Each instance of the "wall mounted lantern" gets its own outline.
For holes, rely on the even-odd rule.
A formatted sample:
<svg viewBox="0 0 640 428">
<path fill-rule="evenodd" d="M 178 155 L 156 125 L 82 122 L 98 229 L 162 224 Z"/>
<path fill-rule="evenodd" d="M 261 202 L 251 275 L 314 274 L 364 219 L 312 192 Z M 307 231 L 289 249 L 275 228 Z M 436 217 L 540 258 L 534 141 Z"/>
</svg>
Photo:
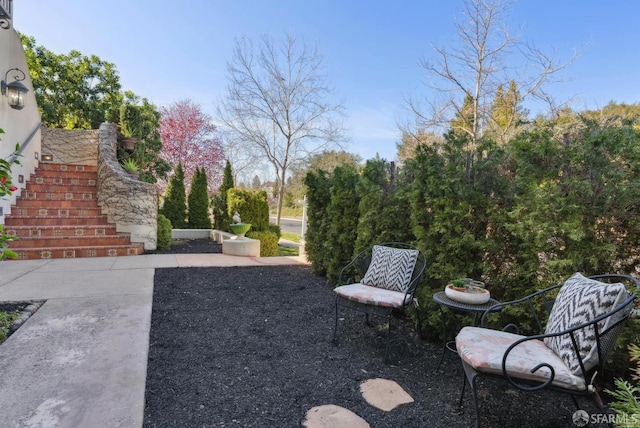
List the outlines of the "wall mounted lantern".
<svg viewBox="0 0 640 428">
<path fill-rule="evenodd" d="M 2 0 L 0 3 L 0 28 L 5 29 L 9 29 L 11 26 L 11 22 L 13 10 L 12 4 L 14 0 Z"/>
<path fill-rule="evenodd" d="M 26 96 L 28 89 L 25 85 L 21 83 L 26 77 L 24 72 L 17 68 L 14 68 L 7 71 L 4 78 L 1 82 L 1 94 L 7 96 L 9 105 L 13 108 L 19 110 L 23 108 L 25 104 Z M 19 72 L 22 76 L 18 73 L 12 77 L 16 80 L 10 83 L 7 83 L 7 79 L 10 72 L 13 71 Z"/>
</svg>

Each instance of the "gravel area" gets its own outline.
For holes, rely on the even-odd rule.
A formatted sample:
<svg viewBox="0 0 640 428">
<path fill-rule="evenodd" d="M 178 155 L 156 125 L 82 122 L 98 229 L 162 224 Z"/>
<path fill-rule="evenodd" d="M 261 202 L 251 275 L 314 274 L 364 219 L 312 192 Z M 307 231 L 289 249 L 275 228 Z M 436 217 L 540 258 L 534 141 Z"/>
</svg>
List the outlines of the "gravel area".
<svg viewBox="0 0 640 428">
<path fill-rule="evenodd" d="M 307 266 L 266 266 L 262 267 L 188 268 L 157 269 L 155 277 L 147 382 L 144 427 L 300 427 L 308 410 L 319 405 L 334 404 L 351 410 L 375 427 L 473 427 L 475 416 L 469 388 L 460 409 L 458 403 L 464 375 L 457 355 L 447 352 L 440 368 L 436 371 L 443 345 L 420 340 L 407 319 L 395 319 L 390 365 L 383 362 L 385 337 L 381 319 L 373 318 L 373 326 L 365 326 L 363 314 L 346 310 L 340 313 L 340 345 L 333 346 L 334 299 L 331 287 Z M 484 427 L 572 427 L 573 403 L 569 397 L 551 391 L 527 394 L 507 388 L 505 382 L 484 378 L 480 387 L 481 419 Z M 360 394 L 359 385 L 374 377 L 396 381 L 416 401 L 386 412 L 369 405 Z M 589 400 L 579 399 L 583 408 L 591 413 L 596 408 Z"/>
</svg>

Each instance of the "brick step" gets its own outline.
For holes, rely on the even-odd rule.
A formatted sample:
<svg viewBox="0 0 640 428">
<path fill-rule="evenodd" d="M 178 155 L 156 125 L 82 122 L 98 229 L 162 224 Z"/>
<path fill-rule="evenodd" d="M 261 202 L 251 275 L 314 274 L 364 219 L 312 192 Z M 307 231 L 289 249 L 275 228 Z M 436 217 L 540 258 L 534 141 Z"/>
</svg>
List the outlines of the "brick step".
<svg viewBox="0 0 640 428">
<path fill-rule="evenodd" d="M 29 192 L 44 193 L 49 193 L 53 191 L 63 193 L 68 193 L 70 192 L 75 193 L 96 192 L 97 190 L 95 185 L 90 186 L 88 185 L 83 186 L 70 184 L 60 184 L 56 185 L 48 184 L 43 184 L 27 183 L 25 191 Z"/>
<path fill-rule="evenodd" d="M 95 225 L 108 225 L 106 216 L 69 217 L 55 217 L 51 216 L 45 217 L 22 217 L 6 216 L 5 221 L 5 225 L 7 228 L 13 226 L 70 226 L 81 225 L 79 226 L 88 225 L 86 226 Z"/>
<path fill-rule="evenodd" d="M 97 257 L 128 256 L 143 254 L 144 250 L 142 244 L 132 244 L 130 245 L 119 245 L 99 247 L 60 247 L 42 248 L 12 249 L 18 253 L 18 260 L 42 259 L 63 258 Z"/>
<path fill-rule="evenodd" d="M 31 176 L 29 181 L 34 181 L 38 178 L 40 178 L 40 181 L 50 182 L 52 184 L 63 184 L 67 182 L 71 184 L 77 182 L 80 184 L 80 181 L 93 181 L 97 182 L 97 173 L 77 172 L 64 173 L 62 172 L 42 172 L 36 170 L 36 174 Z"/>
<path fill-rule="evenodd" d="M 41 162 L 11 210 L 11 214 L 6 216 L 4 228 L 7 234 L 18 239 L 9 243 L 10 248 L 17 253 L 19 259 L 37 259 L 91 257 L 122 256 L 144 254 L 144 244 L 131 244 L 129 234 L 118 234 L 115 225 L 107 222 L 107 217 L 102 215 L 97 199 L 97 167 L 86 165 L 67 165 L 56 163 Z"/>
<path fill-rule="evenodd" d="M 13 207 L 10 216 L 19 218 L 22 217 L 58 217 L 62 218 L 73 217 L 94 217 L 102 215 L 102 210 L 95 203 L 94 206 L 90 208 L 78 208 L 56 207 Z"/>
<path fill-rule="evenodd" d="M 65 164 L 50 162 L 39 162 L 37 170 L 40 171 L 49 171 L 72 172 L 97 172 L 97 166 L 91 165 L 77 165 Z M 40 173 L 37 174 L 40 175 Z"/>
<path fill-rule="evenodd" d="M 20 238 L 52 236 L 58 237 L 67 236 L 94 236 L 116 235 L 116 227 L 113 225 L 106 226 L 102 225 L 94 225 L 92 226 L 19 226 L 7 227 L 4 231 L 10 236 L 14 236 Z"/>
<path fill-rule="evenodd" d="M 92 177 L 88 176 L 84 177 L 69 177 L 58 174 L 54 175 L 53 174 L 49 176 L 43 175 L 32 175 L 30 179 L 27 184 L 27 186 L 32 184 L 47 185 L 61 185 L 84 186 L 96 186 L 97 182 L 97 177 Z"/>
<path fill-rule="evenodd" d="M 43 200 L 45 201 L 34 199 L 28 200 L 18 199 L 16 204 L 12 208 L 12 214 L 16 208 L 75 208 L 79 209 L 84 208 L 98 208 L 99 206 L 97 200 L 87 200 L 83 201 L 69 200 Z"/>
<path fill-rule="evenodd" d="M 10 249 L 21 248 L 38 248 L 61 247 L 67 248 L 70 247 L 94 247 L 128 245 L 130 245 L 129 235 L 107 235 L 98 237 L 92 236 L 64 236 L 60 237 L 56 236 L 51 237 L 47 236 L 43 237 L 30 237 L 17 240 L 8 241 Z"/>
<path fill-rule="evenodd" d="M 49 191 L 37 192 L 26 190 L 22 192 L 20 196 L 21 200 L 40 200 L 44 201 L 53 200 L 74 200 L 76 201 L 97 200 L 97 189 L 93 187 L 93 191 L 81 192 L 72 192 L 74 191 L 67 192 Z"/>
</svg>

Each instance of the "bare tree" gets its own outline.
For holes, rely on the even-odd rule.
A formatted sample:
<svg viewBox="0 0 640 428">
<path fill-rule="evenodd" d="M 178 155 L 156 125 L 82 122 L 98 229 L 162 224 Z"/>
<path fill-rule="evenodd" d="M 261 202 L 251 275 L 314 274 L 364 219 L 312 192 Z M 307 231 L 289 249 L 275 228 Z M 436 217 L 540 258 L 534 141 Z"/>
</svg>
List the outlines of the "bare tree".
<svg viewBox="0 0 640 428">
<path fill-rule="evenodd" d="M 232 61 L 227 64 L 228 84 L 226 97 L 218 104 L 218 117 L 236 141 L 242 141 L 253 145 L 263 153 L 275 170 L 278 186 L 277 225 L 280 220 L 289 169 L 313 153 L 334 146 L 339 146 L 343 139 L 342 112 L 342 103 L 333 104 L 326 100 L 333 91 L 327 84 L 327 77 L 322 70 L 322 58 L 315 47 L 299 41 L 292 34 L 288 34 L 283 42 L 277 45 L 269 36 L 263 36 L 258 51 L 254 52 L 253 44 L 245 38 L 237 39 L 234 49 Z"/>
<path fill-rule="evenodd" d="M 264 160 L 257 148 L 253 144 L 248 144 L 244 141 L 238 140 L 235 134 L 223 130 L 220 134 L 222 139 L 222 144 L 224 149 L 226 160 L 228 160 L 232 166 L 233 170 L 233 178 L 235 183 L 250 182 L 258 170 L 263 179 L 263 172 L 269 169 L 268 165 Z"/>
<path fill-rule="evenodd" d="M 514 81 L 518 96 L 512 98 L 514 103 L 519 103 L 531 98 L 545 102 L 552 113 L 558 111 L 559 107 L 553 98 L 545 89 L 545 84 L 550 83 L 558 72 L 570 65 L 578 57 L 576 52 L 567 61 L 559 61 L 530 44 L 523 45 L 510 35 L 506 21 L 512 0 L 463 0 L 462 19 L 456 24 L 457 44 L 449 48 L 434 46 L 435 59 L 431 61 L 421 60 L 419 65 L 424 68 L 431 79 L 430 85 L 436 94 L 435 100 L 408 100 L 409 108 L 416 114 L 416 124 L 419 129 L 440 129 L 455 128 L 467 135 L 471 150 L 475 149 L 477 142 L 487 127 L 495 122 L 491 105 L 500 86 L 508 87 Z M 517 68 L 506 65 L 515 61 L 516 52 L 520 54 Z M 513 112 L 519 107 L 514 105 Z"/>
</svg>

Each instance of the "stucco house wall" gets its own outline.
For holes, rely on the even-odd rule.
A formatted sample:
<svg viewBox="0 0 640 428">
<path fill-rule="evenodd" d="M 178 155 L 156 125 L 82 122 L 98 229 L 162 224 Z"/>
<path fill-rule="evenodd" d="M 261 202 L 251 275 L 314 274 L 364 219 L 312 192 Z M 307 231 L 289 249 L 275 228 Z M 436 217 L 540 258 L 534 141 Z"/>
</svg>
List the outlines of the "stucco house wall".
<svg viewBox="0 0 640 428">
<path fill-rule="evenodd" d="M 4 224 L 5 215 L 10 213 L 11 205 L 15 203 L 15 199 L 25 187 L 26 183 L 38 164 L 38 159 L 41 152 L 40 117 L 26 60 L 26 56 L 18 35 L 12 25 L 9 29 L 0 29 L 0 79 L 4 80 L 7 71 L 14 68 L 18 68 L 24 72 L 26 77 L 22 83 L 29 89 L 25 106 L 22 110 L 13 109 L 8 105 L 6 96 L 0 95 L 0 127 L 5 131 L 0 136 L 0 158 L 8 159 L 15 149 L 16 143 L 22 144 L 33 134 L 31 141 L 23 152 L 20 159 L 21 165 L 15 165 L 12 169 L 12 181 L 19 189 L 10 197 L 6 196 L 0 200 L 0 209 L 2 213 L 0 217 L 0 224 Z M 12 82 L 16 71 L 11 71 L 8 76 L 8 82 Z"/>
</svg>

